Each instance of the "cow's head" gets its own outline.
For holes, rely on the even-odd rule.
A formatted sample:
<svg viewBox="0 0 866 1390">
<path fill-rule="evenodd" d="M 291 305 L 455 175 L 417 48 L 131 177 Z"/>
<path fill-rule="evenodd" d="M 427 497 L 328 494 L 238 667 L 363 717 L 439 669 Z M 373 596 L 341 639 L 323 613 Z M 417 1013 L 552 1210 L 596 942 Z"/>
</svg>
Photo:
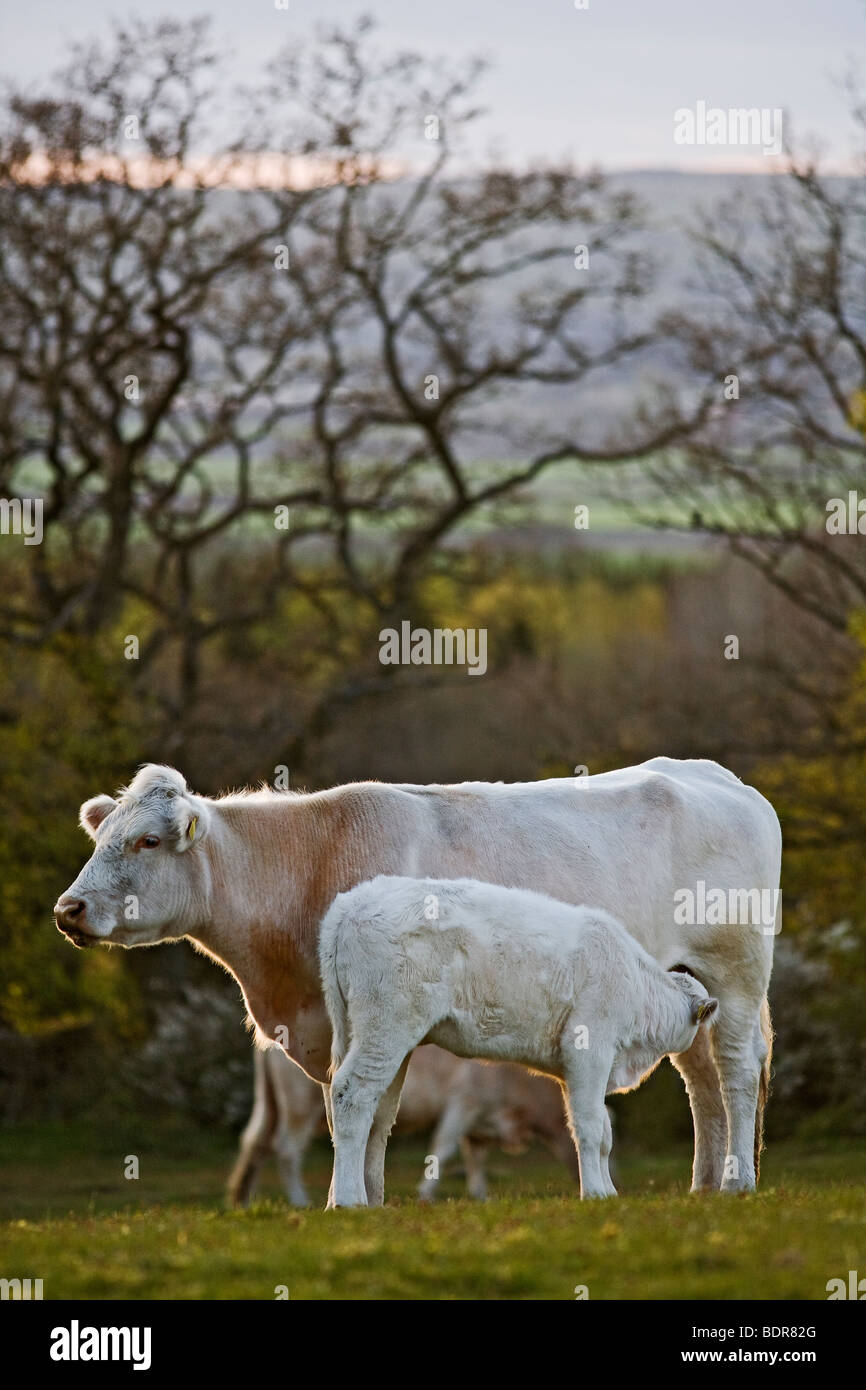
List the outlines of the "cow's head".
<svg viewBox="0 0 866 1390">
<path fill-rule="evenodd" d="M 86 801 L 80 809 L 80 823 L 95 842 L 94 852 L 72 885 L 56 902 L 54 913 L 58 929 L 78 947 L 111 942 L 129 947 L 179 939 L 202 921 L 209 898 L 209 865 L 201 847 L 208 834 L 210 814 L 207 802 L 190 793 L 181 774 L 171 767 L 150 764 L 141 769 L 131 783 L 114 798 L 103 794 Z"/>
</svg>

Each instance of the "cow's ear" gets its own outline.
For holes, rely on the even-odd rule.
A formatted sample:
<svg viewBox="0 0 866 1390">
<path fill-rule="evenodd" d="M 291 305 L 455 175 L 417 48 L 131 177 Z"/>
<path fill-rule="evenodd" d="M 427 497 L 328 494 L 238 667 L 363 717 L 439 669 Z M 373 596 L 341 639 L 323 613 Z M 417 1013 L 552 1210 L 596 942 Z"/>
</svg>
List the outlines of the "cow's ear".
<svg viewBox="0 0 866 1390">
<path fill-rule="evenodd" d="M 81 806 L 79 816 L 79 822 L 82 828 L 95 840 L 99 827 L 115 807 L 117 803 L 110 795 L 99 795 L 84 802 Z"/>
<path fill-rule="evenodd" d="M 175 800 L 172 808 L 177 836 L 177 850 L 185 851 L 199 844 L 207 836 L 210 816 L 206 805 L 200 798 L 187 796 Z"/>
<path fill-rule="evenodd" d="M 718 1000 L 712 996 L 706 999 L 694 1001 L 692 1021 L 698 1024 L 708 1022 L 716 1012 L 718 1008 Z"/>
</svg>

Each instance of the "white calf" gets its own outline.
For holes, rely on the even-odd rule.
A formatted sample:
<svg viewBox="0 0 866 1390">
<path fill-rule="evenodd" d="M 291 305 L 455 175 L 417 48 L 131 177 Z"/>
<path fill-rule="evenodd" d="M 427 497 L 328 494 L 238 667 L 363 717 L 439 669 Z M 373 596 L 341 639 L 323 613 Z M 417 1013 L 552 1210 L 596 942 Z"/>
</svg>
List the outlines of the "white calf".
<svg viewBox="0 0 866 1390">
<path fill-rule="evenodd" d="M 411 1052 L 422 1041 L 432 1042 L 460 1056 L 521 1063 L 562 1080 L 579 1161 L 582 1197 L 615 1195 L 602 1163 L 606 1093 L 634 1088 L 666 1054 L 685 1052 L 718 1002 L 689 974 L 665 972 L 617 921 L 601 910 L 574 907 L 539 894 L 468 880 L 429 880 L 381 876 L 336 897 L 321 925 L 320 950 L 323 992 L 333 1030 L 331 1098 L 335 1160 L 331 1205 L 367 1205 L 363 1162 L 373 1121 L 391 1128 Z"/>
</svg>

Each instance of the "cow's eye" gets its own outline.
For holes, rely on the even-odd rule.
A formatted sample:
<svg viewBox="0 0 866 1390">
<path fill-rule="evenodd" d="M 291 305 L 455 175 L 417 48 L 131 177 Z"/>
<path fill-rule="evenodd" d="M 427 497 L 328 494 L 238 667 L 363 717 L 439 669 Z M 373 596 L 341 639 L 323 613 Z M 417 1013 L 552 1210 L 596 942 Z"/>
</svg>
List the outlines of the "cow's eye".
<svg viewBox="0 0 866 1390">
<path fill-rule="evenodd" d="M 155 835 L 144 835 L 137 843 L 136 848 L 139 849 L 143 848 L 150 849 L 158 847 L 161 842 L 159 837 Z"/>
</svg>

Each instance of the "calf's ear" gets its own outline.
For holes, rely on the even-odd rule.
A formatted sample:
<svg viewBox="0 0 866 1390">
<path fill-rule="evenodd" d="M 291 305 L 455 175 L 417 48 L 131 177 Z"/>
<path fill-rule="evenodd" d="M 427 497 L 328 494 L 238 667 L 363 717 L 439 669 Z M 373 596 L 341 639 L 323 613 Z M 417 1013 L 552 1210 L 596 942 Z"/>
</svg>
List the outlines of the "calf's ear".
<svg viewBox="0 0 866 1390">
<path fill-rule="evenodd" d="M 80 807 L 79 824 L 95 841 L 99 827 L 115 807 L 117 803 L 110 795 L 99 795 L 84 802 Z"/>
<path fill-rule="evenodd" d="M 692 1021 L 698 1024 L 706 1022 L 715 1014 L 718 1008 L 718 1000 L 712 996 L 707 999 L 696 1001 L 693 1007 Z"/>
</svg>

